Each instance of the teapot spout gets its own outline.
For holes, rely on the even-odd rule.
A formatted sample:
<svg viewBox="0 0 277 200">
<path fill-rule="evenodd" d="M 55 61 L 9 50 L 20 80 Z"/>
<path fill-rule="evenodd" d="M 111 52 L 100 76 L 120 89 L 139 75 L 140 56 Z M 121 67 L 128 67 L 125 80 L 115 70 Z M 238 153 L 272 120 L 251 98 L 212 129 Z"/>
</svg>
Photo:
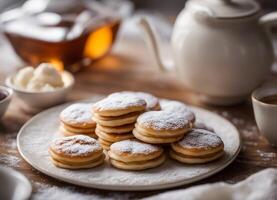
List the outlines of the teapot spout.
<svg viewBox="0 0 277 200">
<path fill-rule="evenodd" d="M 143 37 L 149 50 L 151 54 L 151 56 L 158 66 L 161 71 L 165 72 L 173 68 L 173 63 L 174 62 L 165 64 L 162 59 L 162 58 L 159 47 L 161 46 L 158 43 L 157 36 L 153 30 L 152 26 L 150 24 L 146 18 L 143 17 L 139 19 L 137 24 L 139 26 L 143 33 Z"/>
</svg>

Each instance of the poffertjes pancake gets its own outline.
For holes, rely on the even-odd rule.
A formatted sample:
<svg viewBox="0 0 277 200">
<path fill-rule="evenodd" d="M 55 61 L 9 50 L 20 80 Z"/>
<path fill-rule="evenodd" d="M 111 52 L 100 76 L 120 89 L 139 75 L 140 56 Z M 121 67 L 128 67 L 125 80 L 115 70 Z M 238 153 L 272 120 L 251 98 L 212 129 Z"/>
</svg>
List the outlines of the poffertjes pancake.
<svg viewBox="0 0 277 200">
<path fill-rule="evenodd" d="M 103 144 L 107 146 L 109 146 L 114 143 L 112 142 L 106 141 L 105 139 L 99 138 L 98 139 L 98 140 L 102 147 L 102 143 Z"/>
<path fill-rule="evenodd" d="M 161 109 L 164 111 L 172 112 L 177 113 L 175 112 L 182 113 L 186 113 L 189 121 L 193 123 L 195 122 L 195 115 L 192 111 L 189 106 L 179 101 L 171 100 L 162 100 L 160 101 Z"/>
<path fill-rule="evenodd" d="M 133 124 L 128 124 L 120 126 L 112 127 L 103 126 L 99 124 L 97 126 L 98 129 L 102 131 L 107 133 L 122 134 L 131 132 L 134 128 L 134 124 L 132 123 Z"/>
<path fill-rule="evenodd" d="M 122 134 L 118 134 L 106 133 L 97 129 L 96 130 L 95 132 L 98 137 L 110 142 L 116 142 L 128 139 L 134 138 L 133 134 L 131 133 Z"/>
<path fill-rule="evenodd" d="M 133 135 L 138 139 L 144 142 L 152 144 L 166 144 L 178 141 L 183 138 L 183 135 L 172 137 L 165 138 L 159 137 L 161 138 L 148 136 L 143 135 L 135 129 L 133 131 Z"/>
<path fill-rule="evenodd" d="M 98 141 L 88 136 L 80 135 L 72 136 L 57 139 L 52 142 L 49 148 L 49 152 L 51 156 L 53 163 L 54 164 L 59 167 L 71 169 L 79 169 L 84 168 L 93 167 L 102 163 L 105 157 L 103 153 L 103 150 Z"/>
<path fill-rule="evenodd" d="M 103 163 L 105 159 L 105 155 L 102 155 L 99 159 L 94 161 L 95 162 L 80 163 L 74 164 L 70 164 L 56 160 L 52 159 L 54 158 L 51 159 L 53 164 L 58 167 L 60 168 L 69 169 L 73 169 L 71 170 L 78 169 L 85 169 L 92 168 L 98 166 Z"/>
<path fill-rule="evenodd" d="M 148 144 L 142 142 L 137 140 L 132 139 L 130 140 L 126 140 L 114 143 L 110 146 L 110 150 L 108 152 L 108 156 L 109 154 L 111 164 L 115 167 L 120 169 L 127 170 L 142 170 L 156 167 L 162 164 L 165 160 L 165 155 L 163 154 L 163 150 L 160 146 Z"/>
<path fill-rule="evenodd" d="M 184 135 L 184 132 L 189 132 L 187 131 L 191 130 L 191 125 L 188 125 L 188 126 L 186 130 L 182 129 L 183 130 L 169 131 L 154 131 L 150 129 L 141 127 L 137 124 L 135 124 L 135 128 L 137 132 L 138 132 L 142 135 L 157 138 L 166 138 L 177 137 L 181 135 Z"/>
<path fill-rule="evenodd" d="M 133 131 L 134 136 L 138 139 L 148 143 L 157 144 L 163 144 L 175 142 L 181 139 L 192 127 L 195 120 L 195 114 L 183 104 L 179 102 L 175 101 L 163 101 L 162 106 L 162 111 L 152 111 L 146 112 L 142 114 L 137 118 L 137 122 Z"/>
<path fill-rule="evenodd" d="M 129 113 L 121 116 L 111 117 L 104 117 L 96 114 L 94 115 L 94 119 L 98 125 L 109 127 L 114 127 L 121 126 L 134 123 L 136 122 L 136 120 L 140 114 L 140 112 L 132 112 L 134 113 Z"/>
<path fill-rule="evenodd" d="M 139 116 L 137 120 L 137 124 L 142 128 L 145 128 L 149 130 L 158 131 L 165 131 L 169 132 L 174 131 L 180 131 L 184 130 L 184 132 L 190 127 L 193 122 L 189 119 L 192 119 L 191 115 L 195 115 L 191 112 L 181 112 L 161 111 L 150 111 L 144 113 Z"/>
<path fill-rule="evenodd" d="M 82 103 L 77 103 L 69 106 L 62 111 L 60 115 L 60 120 L 65 124 L 72 127 L 79 128 L 92 128 L 96 127 L 96 123 L 93 119 L 93 113 L 91 112 L 92 104 Z"/>
<path fill-rule="evenodd" d="M 90 133 L 95 132 L 96 127 L 88 128 L 78 128 L 67 125 L 61 122 L 61 123 L 60 127 L 61 126 L 65 129 L 70 132 L 78 134 L 77 133 L 83 134 L 84 133 Z"/>
<path fill-rule="evenodd" d="M 172 143 L 171 146 L 173 150 L 183 155 L 187 155 L 196 156 L 205 155 L 221 151 L 224 149 L 224 144 L 220 137 L 214 133 L 203 129 L 193 129 L 193 130 L 186 134 L 183 139 L 175 143 Z"/>
<path fill-rule="evenodd" d="M 106 144 L 99 141 L 103 149 L 107 151 L 110 149 L 110 145 L 106 145 Z"/>
<path fill-rule="evenodd" d="M 146 108 L 146 102 L 144 99 L 127 94 L 118 94 L 120 93 L 109 96 L 97 102 L 93 105 L 93 111 L 98 114 L 102 116 L 119 116 L 130 113 L 140 111 L 144 111 Z"/>
<path fill-rule="evenodd" d="M 183 155 L 172 150 L 171 150 L 169 154 L 170 154 L 170 157 L 180 162 L 187 164 L 202 164 L 210 162 L 215 160 L 223 156 L 224 155 L 224 151 L 216 152 L 218 153 L 211 155 L 213 156 L 207 157 L 187 157 Z"/>
<path fill-rule="evenodd" d="M 55 153 L 53 150 L 49 149 L 49 152 L 52 158 L 52 159 L 57 160 L 64 163 L 68 163 L 74 165 L 75 162 L 75 164 L 82 163 L 87 163 L 92 162 L 96 160 L 99 160 L 100 158 L 103 154 L 103 152 L 100 152 L 94 155 L 89 157 L 79 158 L 74 158 L 64 157 Z"/>
<path fill-rule="evenodd" d="M 160 108 L 159 99 L 151 94 L 143 92 L 124 91 L 122 92 L 114 93 L 108 96 L 111 96 L 109 97 L 115 96 L 119 94 L 135 95 L 133 96 L 144 99 L 146 102 L 146 109 L 147 111 L 154 110 L 160 110 Z"/>
<path fill-rule="evenodd" d="M 194 129 L 185 135 L 183 139 L 175 143 L 172 143 L 171 146 L 170 156 L 174 159 L 183 163 L 194 164 L 199 164 L 209 162 L 217 159 L 224 155 L 224 144 L 219 136 L 212 132 L 202 129 Z"/>
<path fill-rule="evenodd" d="M 108 152 L 110 157 L 119 161 L 125 162 L 144 161 L 153 159 L 159 157 L 163 152 L 163 148 L 157 145 L 148 144 L 137 140 L 135 139 L 128 139 L 130 140 L 126 140 L 118 142 L 117 142 L 111 145 L 111 148 L 109 152 Z"/>
<path fill-rule="evenodd" d="M 62 126 L 60 126 L 59 129 L 62 134 L 67 137 L 70 136 L 81 135 L 85 135 L 93 138 L 97 138 L 97 134 L 96 136 L 95 131 L 91 131 L 90 133 L 77 133 L 71 132 L 67 130 Z"/>
<path fill-rule="evenodd" d="M 161 155 L 161 156 L 152 160 L 149 160 L 145 162 L 143 161 L 127 162 L 127 163 L 112 159 L 110 159 L 111 164 L 115 167 L 119 169 L 126 170 L 131 170 L 135 171 L 144 170 L 157 167 L 164 163 L 165 159 L 166 159 L 165 155 Z"/>
</svg>

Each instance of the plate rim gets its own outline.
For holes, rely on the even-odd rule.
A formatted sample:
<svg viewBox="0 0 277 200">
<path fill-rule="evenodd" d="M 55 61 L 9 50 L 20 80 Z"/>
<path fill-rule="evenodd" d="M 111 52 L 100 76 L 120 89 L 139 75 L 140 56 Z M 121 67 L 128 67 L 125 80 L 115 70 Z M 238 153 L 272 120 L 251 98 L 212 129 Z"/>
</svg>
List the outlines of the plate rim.
<svg viewBox="0 0 277 200">
<path fill-rule="evenodd" d="M 45 110 L 37 114 L 27 121 L 21 128 L 18 133 L 17 138 L 17 147 L 20 154 L 26 162 L 39 171 L 48 176 L 58 180 L 79 186 L 104 190 L 117 191 L 146 191 L 166 189 L 177 187 L 196 182 L 207 178 L 219 172 L 225 168 L 232 163 L 240 152 L 242 146 L 241 137 L 238 129 L 234 126 L 232 122 L 221 116 L 213 112 L 200 107 L 188 105 L 193 109 L 200 110 L 219 117 L 231 125 L 236 131 L 238 138 L 238 147 L 235 152 L 225 163 L 218 167 L 204 174 L 193 177 L 188 179 L 177 181 L 170 183 L 166 183 L 151 185 L 132 185 L 122 184 L 118 186 L 117 185 L 101 184 L 89 183 L 89 184 L 61 176 L 44 169 L 40 167 L 34 162 L 28 159 L 24 154 L 20 146 L 20 137 L 25 127 L 29 125 L 34 120 L 41 115 L 46 112 L 50 112 L 50 111 L 66 105 L 77 102 L 85 102 L 91 100 L 91 98 L 86 99 L 64 103 Z"/>
</svg>

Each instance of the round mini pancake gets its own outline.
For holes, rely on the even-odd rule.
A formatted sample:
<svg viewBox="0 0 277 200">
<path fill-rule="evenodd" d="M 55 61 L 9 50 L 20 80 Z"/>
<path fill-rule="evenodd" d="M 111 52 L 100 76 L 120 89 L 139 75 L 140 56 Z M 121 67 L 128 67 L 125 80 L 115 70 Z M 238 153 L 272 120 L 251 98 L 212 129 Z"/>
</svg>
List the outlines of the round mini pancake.
<svg viewBox="0 0 277 200">
<path fill-rule="evenodd" d="M 135 124 L 135 129 L 142 135 L 152 137 L 162 138 L 177 137 L 181 135 L 185 135 L 183 134 L 186 133 L 191 130 L 191 126 L 193 125 L 188 124 L 188 125 L 187 129 L 183 129 L 174 131 L 154 131 L 150 129 L 140 127 L 138 124 Z"/>
<path fill-rule="evenodd" d="M 107 154 L 113 159 L 119 161 L 126 162 L 145 161 L 154 159 L 161 156 L 163 154 L 163 150 L 160 146 L 149 144 L 133 139 L 127 139 L 129 140 L 125 140 L 118 142 L 114 143 L 110 146 L 110 150 Z"/>
<path fill-rule="evenodd" d="M 64 158 L 65 159 L 90 159 L 94 156 L 96 156 L 103 152 L 103 150 L 98 141 L 88 136 L 82 135 L 75 135 L 77 136 L 72 136 L 61 138 L 59 138 L 53 141 L 50 146 L 49 150 L 59 156 Z"/>
<path fill-rule="evenodd" d="M 133 135 L 138 139 L 147 143 L 154 144 L 166 144 L 178 141 L 182 139 L 183 137 L 183 135 L 182 135 L 175 137 L 162 138 L 147 136 L 142 135 L 142 134 L 135 129 L 133 131 Z"/>
<path fill-rule="evenodd" d="M 61 126 L 66 130 L 70 132 L 78 134 L 76 133 L 91 133 L 95 131 L 95 127 L 91 128 L 78 128 L 67 125 L 63 123 L 62 122 L 60 126 Z"/>
<path fill-rule="evenodd" d="M 183 112 L 163 111 L 150 111 L 142 114 L 138 117 L 137 122 L 138 125 L 143 128 L 155 131 L 180 131 L 184 130 L 184 131 L 189 127 L 190 127 L 193 122 L 190 120 L 193 119 L 193 113 L 189 111 Z"/>
<path fill-rule="evenodd" d="M 57 161 L 71 165 L 85 164 L 89 164 L 100 159 L 102 157 L 103 153 L 104 152 L 100 152 L 94 155 L 87 157 L 80 158 L 76 158 L 64 157 L 55 153 L 53 150 L 49 149 L 49 153 L 51 156 L 51 158 Z"/>
<path fill-rule="evenodd" d="M 170 153 L 170 157 L 180 162 L 188 164 L 201 164 L 213 161 L 223 156 L 224 155 L 224 151 L 217 152 L 211 156 L 207 157 L 187 157 L 183 155 L 172 150 L 170 150 L 169 155 Z"/>
<path fill-rule="evenodd" d="M 146 107 L 146 102 L 144 99 L 133 96 L 135 95 L 122 94 L 118 93 L 109 96 L 102 100 L 94 104 L 93 107 L 94 112 L 102 116 L 119 116 L 130 113 L 138 111 L 144 111 Z"/>
<path fill-rule="evenodd" d="M 134 113 L 129 113 L 125 115 L 121 116 L 113 117 L 102 117 L 96 114 L 95 113 L 94 119 L 97 123 L 103 126 L 113 127 L 120 126 L 128 124 L 135 123 L 137 119 L 140 114 L 140 112 L 132 112 Z"/>
<path fill-rule="evenodd" d="M 103 144 L 107 146 L 109 146 L 113 144 L 113 142 L 106 141 L 106 140 L 99 137 L 98 140 L 101 145 Z"/>
<path fill-rule="evenodd" d="M 103 126 L 99 124 L 97 126 L 98 129 L 102 131 L 107 133 L 122 134 L 131 132 L 134 128 L 134 124 L 132 123 L 133 124 L 128 124 L 120 126 L 112 127 Z"/>
<path fill-rule="evenodd" d="M 186 113 L 187 116 L 189 121 L 194 122 L 195 120 L 195 115 L 191 109 L 185 104 L 181 102 L 172 100 L 162 100 L 160 101 L 161 109 L 164 111 L 174 112 Z"/>
<path fill-rule="evenodd" d="M 160 110 L 160 108 L 159 99 L 151 94 L 142 92 L 125 91 L 121 92 L 120 92 L 109 95 L 110 97 L 111 95 L 111 97 L 115 95 L 122 94 L 132 95 L 139 98 L 144 99 L 146 102 L 146 109 L 147 111 L 154 110 Z"/>
<path fill-rule="evenodd" d="M 63 110 L 60 115 L 60 120 L 65 124 L 73 127 L 80 128 L 92 128 L 96 126 L 96 122 L 91 118 L 93 118 L 93 114 L 91 111 L 92 104 L 80 103 L 75 103 L 77 104 L 73 104 Z"/>
<path fill-rule="evenodd" d="M 107 151 L 107 149 L 108 151 L 111 145 L 113 143 L 100 138 L 98 138 L 98 140 L 103 149 Z"/>
<path fill-rule="evenodd" d="M 165 159 L 166 158 L 164 154 L 163 154 L 157 158 L 153 159 L 154 160 L 141 161 L 129 162 L 127 163 L 120 161 L 112 159 L 110 159 L 110 163 L 115 167 L 119 169 L 128 170 L 138 171 L 139 170 L 144 170 L 157 167 L 164 163 Z"/>
<path fill-rule="evenodd" d="M 126 114 L 119 116 L 102 116 L 98 114 L 95 114 L 94 117 L 95 118 L 99 119 L 97 120 L 110 121 L 116 120 L 127 119 L 131 117 L 138 116 L 143 112 L 133 112 L 131 113 Z"/>
<path fill-rule="evenodd" d="M 69 169 L 85 169 L 92 168 L 98 166 L 103 163 L 105 159 L 105 155 L 103 154 L 100 159 L 97 160 L 93 162 L 87 163 L 80 163 L 73 165 L 75 164 L 69 164 L 59 161 L 60 160 L 51 159 L 52 163 L 56 166 L 60 168 Z"/>
<path fill-rule="evenodd" d="M 214 133 L 203 129 L 193 129 L 193 130 L 186 134 L 183 139 L 175 143 L 172 143 L 171 146 L 173 150 L 183 155 L 197 156 L 210 154 L 213 153 L 221 151 L 224 149 L 224 144 L 220 137 Z"/>
<path fill-rule="evenodd" d="M 115 142 L 124 140 L 132 138 L 134 138 L 133 134 L 132 133 L 122 134 L 118 134 L 106 133 L 101 131 L 97 129 L 96 128 L 95 132 L 98 137 L 110 142 Z"/>
<path fill-rule="evenodd" d="M 95 131 L 93 131 L 89 133 L 75 133 L 67 130 L 62 126 L 60 126 L 59 129 L 62 134 L 67 137 L 69 136 L 84 135 L 94 138 L 97 138 L 97 134 L 96 136 Z"/>
<path fill-rule="evenodd" d="M 105 151 L 108 151 L 110 149 L 110 145 L 102 144 L 101 142 L 101 145 Z"/>
</svg>

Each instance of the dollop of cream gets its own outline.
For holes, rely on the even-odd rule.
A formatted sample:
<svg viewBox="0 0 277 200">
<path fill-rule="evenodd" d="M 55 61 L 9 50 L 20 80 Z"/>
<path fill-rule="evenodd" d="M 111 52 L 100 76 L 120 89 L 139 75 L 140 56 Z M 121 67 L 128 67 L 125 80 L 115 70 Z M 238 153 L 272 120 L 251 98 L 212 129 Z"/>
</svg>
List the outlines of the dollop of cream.
<svg viewBox="0 0 277 200">
<path fill-rule="evenodd" d="M 20 70 L 15 76 L 13 80 L 13 84 L 18 88 L 23 89 L 29 91 L 52 91 L 58 88 L 64 87 L 64 82 L 63 82 L 61 74 L 54 68 L 54 66 L 48 63 L 42 63 L 35 69 L 31 67 L 26 67 Z"/>
</svg>

